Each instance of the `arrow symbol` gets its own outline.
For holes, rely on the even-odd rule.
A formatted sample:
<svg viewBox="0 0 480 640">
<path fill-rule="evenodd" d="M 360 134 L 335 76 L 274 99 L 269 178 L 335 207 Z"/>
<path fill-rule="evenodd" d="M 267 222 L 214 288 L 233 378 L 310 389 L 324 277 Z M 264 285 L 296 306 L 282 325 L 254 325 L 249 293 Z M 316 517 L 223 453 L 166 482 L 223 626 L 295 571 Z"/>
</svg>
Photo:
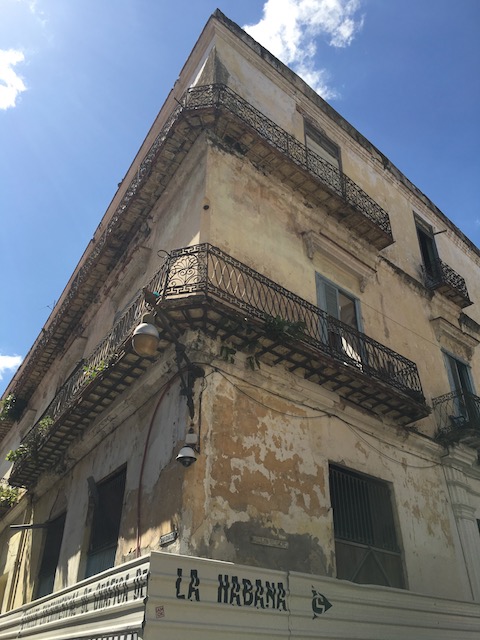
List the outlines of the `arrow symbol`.
<svg viewBox="0 0 480 640">
<path fill-rule="evenodd" d="M 333 606 L 324 595 L 319 592 L 312 586 L 312 602 L 313 620 L 324 613 Z"/>
</svg>

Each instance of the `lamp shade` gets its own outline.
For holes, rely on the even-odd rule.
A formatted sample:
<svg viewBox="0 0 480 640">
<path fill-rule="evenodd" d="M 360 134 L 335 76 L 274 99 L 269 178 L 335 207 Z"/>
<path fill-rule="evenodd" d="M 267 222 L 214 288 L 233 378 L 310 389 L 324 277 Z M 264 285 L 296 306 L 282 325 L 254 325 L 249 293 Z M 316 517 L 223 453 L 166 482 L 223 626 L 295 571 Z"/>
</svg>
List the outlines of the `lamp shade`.
<svg viewBox="0 0 480 640">
<path fill-rule="evenodd" d="M 194 463 L 197 459 L 195 451 L 192 447 L 187 445 L 181 448 L 178 455 L 177 454 L 176 460 L 185 467 L 188 467 Z"/>
<path fill-rule="evenodd" d="M 133 333 L 132 344 L 134 350 L 139 356 L 146 357 L 155 355 L 159 342 L 159 333 L 157 329 L 153 324 L 143 322 L 137 326 Z"/>
</svg>

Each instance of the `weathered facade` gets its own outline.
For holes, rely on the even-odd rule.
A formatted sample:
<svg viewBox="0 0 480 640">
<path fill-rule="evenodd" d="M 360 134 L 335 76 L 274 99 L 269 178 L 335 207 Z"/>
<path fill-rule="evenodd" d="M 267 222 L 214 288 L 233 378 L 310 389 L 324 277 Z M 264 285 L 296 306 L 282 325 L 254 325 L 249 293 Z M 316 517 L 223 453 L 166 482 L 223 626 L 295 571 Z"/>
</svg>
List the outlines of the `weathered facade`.
<svg viewBox="0 0 480 640">
<path fill-rule="evenodd" d="M 480 632 L 480 466 L 480 401 L 474 388 L 480 379 L 479 249 L 376 149 L 299 78 L 218 11 L 207 24 L 56 307 L 5 394 L 1 418 L 1 476 L 20 492 L 0 514 L 0 637 L 182 637 L 182 615 L 193 638 L 224 636 L 232 606 L 241 609 L 228 637 L 255 636 L 255 629 L 270 629 L 270 637 L 400 638 L 413 627 L 417 638 L 474 638 Z M 159 338 L 152 356 L 142 351 L 134 331 L 141 322 Z M 212 594 L 203 602 L 196 579 L 204 566 Z M 185 468 L 177 459 L 179 453 L 197 460 Z M 186 569 L 191 564 L 188 585 L 174 567 Z"/>
</svg>

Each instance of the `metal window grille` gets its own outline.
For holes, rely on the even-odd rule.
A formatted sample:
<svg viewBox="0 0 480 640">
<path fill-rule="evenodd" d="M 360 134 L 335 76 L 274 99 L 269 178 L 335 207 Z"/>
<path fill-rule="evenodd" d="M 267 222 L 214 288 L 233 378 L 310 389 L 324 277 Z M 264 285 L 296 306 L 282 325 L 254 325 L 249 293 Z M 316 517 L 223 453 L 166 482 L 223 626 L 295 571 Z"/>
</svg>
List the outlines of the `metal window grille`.
<svg viewBox="0 0 480 640">
<path fill-rule="evenodd" d="M 338 467 L 330 467 L 330 484 L 332 504 L 334 516 L 335 537 L 392 551 L 399 551 L 396 538 L 389 486 L 385 483 Z"/>
<path fill-rule="evenodd" d="M 330 490 L 334 524 L 337 572 L 337 577 L 360 583 L 381 584 L 387 586 L 404 587 L 403 568 L 396 533 L 389 484 L 337 466 L 330 466 Z"/>
</svg>

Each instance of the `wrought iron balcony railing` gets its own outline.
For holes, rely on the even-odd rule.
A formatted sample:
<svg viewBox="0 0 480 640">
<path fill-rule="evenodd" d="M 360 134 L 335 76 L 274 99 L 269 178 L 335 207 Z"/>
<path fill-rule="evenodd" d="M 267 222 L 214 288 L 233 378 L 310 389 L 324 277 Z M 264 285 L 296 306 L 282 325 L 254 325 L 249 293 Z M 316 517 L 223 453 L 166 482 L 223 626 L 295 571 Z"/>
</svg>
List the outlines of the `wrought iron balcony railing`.
<svg viewBox="0 0 480 640">
<path fill-rule="evenodd" d="M 438 441 L 446 444 L 458 442 L 462 442 L 477 449 L 480 449 L 480 397 L 465 391 L 455 391 L 441 396 L 434 399 L 432 403 L 437 426 L 437 430 L 436 437 Z"/>
<path fill-rule="evenodd" d="M 443 294 L 450 299 L 463 308 L 472 304 L 468 292 L 464 278 L 456 272 L 448 265 L 439 259 L 431 262 L 428 266 L 423 268 L 426 287 L 432 290 L 436 290 Z"/>
<path fill-rule="evenodd" d="M 401 391 L 421 397 L 422 390 L 416 365 L 395 352 L 335 318 L 213 246 L 205 244 L 172 252 L 168 259 L 167 277 L 164 290 L 160 292 L 158 305 L 161 309 L 164 303 L 183 295 L 202 293 L 207 298 L 222 300 L 243 313 L 264 323 L 266 332 L 272 329 L 275 335 L 275 321 L 287 336 L 305 344 L 367 375 L 382 381 Z"/>
<path fill-rule="evenodd" d="M 191 88 L 184 95 L 181 101 L 181 108 L 184 113 L 207 110 L 213 107 L 217 110 L 226 110 L 247 125 L 254 132 L 293 163 L 313 176 L 346 203 L 377 228 L 380 234 L 374 241 L 381 248 L 393 242 L 389 215 L 352 180 L 337 168 L 303 144 L 225 85 L 215 84 Z M 235 140 L 238 149 L 248 152 L 248 136 Z M 355 226 L 359 232 L 358 220 Z"/>
<path fill-rule="evenodd" d="M 359 406 L 396 418 L 401 424 L 424 417 L 429 411 L 425 404 L 417 368 L 414 363 L 362 333 L 338 320 L 217 248 L 206 244 L 171 251 L 161 268 L 145 289 L 151 307 L 154 299 L 156 313 L 180 334 L 187 329 L 199 329 L 211 336 L 250 352 L 255 360 L 273 364 L 286 363 L 289 370 L 328 387 Z M 148 362 L 133 353 L 130 347 L 131 334 L 148 308 L 143 294 L 140 293 L 94 352 L 77 366 L 38 421 L 23 440 L 11 476 L 11 483 L 26 487 L 34 481 L 96 416 L 149 366 Z M 171 329 L 167 330 L 164 322 L 158 322 L 162 351 L 171 343 Z"/>
<path fill-rule="evenodd" d="M 62 350 L 65 342 L 76 328 L 107 273 L 115 267 L 134 233 L 168 185 L 171 178 L 199 136 L 206 131 L 212 131 L 229 147 L 244 154 L 256 165 L 276 176 L 311 202 L 320 204 L 356 234 L 380 250 L 393 242 L 389 216 L 376 202 L 348 177 L 296 139 L 226 86 L 216 84 L 191 88 L 181 97 L 145 155 L 103 232 L 96 240 L 85 261 L 76 274 L 62 303 L 38 338 L 31 352 L 16 376 L 14 394 L 28 401 L 42 379 L 45 372 Z"/>
</svg>

